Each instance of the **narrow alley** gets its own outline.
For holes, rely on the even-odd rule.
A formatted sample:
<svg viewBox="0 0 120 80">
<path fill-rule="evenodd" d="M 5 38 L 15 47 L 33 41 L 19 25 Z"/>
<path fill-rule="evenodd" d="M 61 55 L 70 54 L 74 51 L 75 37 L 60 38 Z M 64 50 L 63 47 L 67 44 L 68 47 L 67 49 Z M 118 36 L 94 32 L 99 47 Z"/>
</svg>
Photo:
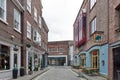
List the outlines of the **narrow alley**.
<svg viewBox="0 0 120 80">
<path fill-rule="evenodd" d="M 50 70 L 49 70 L 41 75 L 37 77 L 34 79 L 32 80 L 86 80 L 86 79 L 79 77 L 78 78 L 78 74 L 72 71 L 70 67 L 60 66 L 56 66 L 54 67 L 50 67 Z"/>
</svg>

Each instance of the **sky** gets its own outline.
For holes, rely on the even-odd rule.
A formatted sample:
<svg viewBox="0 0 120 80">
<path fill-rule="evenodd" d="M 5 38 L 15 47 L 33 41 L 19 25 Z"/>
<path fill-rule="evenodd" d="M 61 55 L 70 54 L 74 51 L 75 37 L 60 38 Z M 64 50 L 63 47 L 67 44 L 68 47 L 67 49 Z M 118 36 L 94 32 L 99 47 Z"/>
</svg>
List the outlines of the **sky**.
<svg viewBox="0 0 120 80">
<path fill-rule="evenodd" d="M 68 40 L 73 40 L 73 25 L 75 20 L 80 8 L 83 1 L 84 0 L 42 0 L 43 9 L 42 10 L 43 14 L 42 12 L 43 18 L 44 18 L 49 29 L 48 37 L 48 41 L 53 41 Z"/>
</svg>

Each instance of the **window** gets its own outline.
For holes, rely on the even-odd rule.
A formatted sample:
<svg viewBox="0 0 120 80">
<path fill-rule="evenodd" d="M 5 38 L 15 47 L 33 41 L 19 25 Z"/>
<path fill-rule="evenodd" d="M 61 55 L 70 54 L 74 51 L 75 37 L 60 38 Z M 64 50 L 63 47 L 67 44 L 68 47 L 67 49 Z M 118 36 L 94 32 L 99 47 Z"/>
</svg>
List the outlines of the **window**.
<svg viewBox="0 0 120 80">
<path fill-rule="evenodd" d="M 33 38 L 34 42 L 38 42 L 41 46 L 41 37 L 40 33 L 36 30 L 32 31 L 35 32 L 33 34 Z"/>
<path fill-rule="evenodd" d="M 10 48 L 9 47 L 4 45 L 0 45 L 0 70 L 6 70 L 10 69 Z"/>
<path fill-rule="evenodd" d="M 6 0 L 0 0 L 0 18 L 4 20 L 6 20 Z"/>
<path fill-rule="evenodd" d="M 64 52 L 64 48 L 59 48 L 58 52 L 59 51 L 60 52 Z"/>
<path fill-rule="evenodd" d="M 91 8 L 95 5 L 96 1 L 96 0 L 90 0 L 90 9 L 93 9 Z"/>
<path fill-rule="evenodd" d="M 15 9 L 14 10 L 14 27 L 17 31 L 21 32 L 21 17 L 19 12 Z"/>
<path fill-rule="evenodd" d="M 27 38 L 31 39 L 31 25 L 28 21 L 27 24 Z"/>
<path fill-rule="evenodd" d="M 27 9 L 31 14 L 31 0 L 27 0 Z"/>
<path fill-rule="evenodd" d="M 39 25 L 40 29 L 42 26 L 41 21 L 41 17 L 39 15 Z"/>
<path fill-rule="evenodd" d="M 34 19 L 37 23 L 37 10 L 34 6 Z"/>
<path fill-rule="evenodd" d="M 80 57 L 80 64 L 82 68 L 83 66 L 83 69 L 86 65 L 86 55 L 85 54 L 81 54 Z"/>
<path fill-rule="evenodd" d="M 55 48 L 48 48 L 48 51 L 51 52 L 56 52 L 58 50 Z"/>
<path fill-rule="evenodd" d="M 99 59 L 98 50 L 96 50 L 92 52 L 91 55 L 91 64 L 92 62 L 91 67 L 94 68 L 98 69 L 99 67 Z"/>
<path fill-rule="evenodd" d="M 90 24 L 91 28 L 91 34 L 93 34 L 96 30 L 96 18 L 94 18 L 91 22 Z"/>
</svg>

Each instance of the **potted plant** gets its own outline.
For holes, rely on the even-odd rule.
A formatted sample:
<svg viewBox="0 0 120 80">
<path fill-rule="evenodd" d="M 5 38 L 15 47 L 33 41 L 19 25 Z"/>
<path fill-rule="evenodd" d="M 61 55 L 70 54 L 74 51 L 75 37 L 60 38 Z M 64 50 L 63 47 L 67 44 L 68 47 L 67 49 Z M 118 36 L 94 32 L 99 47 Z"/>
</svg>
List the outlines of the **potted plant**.
<svg viewBox="0 0 120 80">
<path fill-rule="evenodd" d="M 21 67 L 20 70 L 20 76 L 24 76 L 24 67 Z"/>
<path fill-rule="evenodd" d="M 30 57 L 29 66 L 28 65 L 29 69 L 29 74 L 32 74 L 32 57 Z"/>
<path fill-rule="evenodd" d="M 18 74 L 18 69 L 19 68 L 15 67 L 12 72 L 13 72 L 13 79 L 16 79 Z"/>
</svg>

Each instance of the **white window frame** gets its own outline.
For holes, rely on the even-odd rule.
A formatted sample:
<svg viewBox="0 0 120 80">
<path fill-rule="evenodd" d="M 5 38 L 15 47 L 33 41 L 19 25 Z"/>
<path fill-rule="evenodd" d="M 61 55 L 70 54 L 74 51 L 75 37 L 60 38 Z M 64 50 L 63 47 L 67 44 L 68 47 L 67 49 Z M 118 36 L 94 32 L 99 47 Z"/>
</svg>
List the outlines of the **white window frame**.
<svg viewBox="0 0 120 80">
<path fill-rule="evenodd" d="M 90 26 L 91 30 L 91 34 L 93 34 L 96 30 L 96 16 L 91 22 L 90 24 L 91 28 Z"/>
<path fill-rule="evenodd" d="M 37 30 L 34 30 L 33 33 L 33 40 L 34 42 L 37 41 Z"/>
<path fill-rule="evenodd" d="M 27 38 L 31 39 L 31 25 L 27 20 Z"/>
<path fill-rule="evenodd" d="M 0 19 L 6 22 L 6 13 L 7 15 L 6 10 L 6 0 L 0 0 L 0 11 L 2 15 L 2 17 L 0 14 Z M 3 15 L 2 13 L 3 10 Z M 3 1 L 5 2 L 2 2 Z M 4 7 L 3 8 L 3 6 L 4 6 Z"/>
<path fill-rule="evenodd" d="M 34 30 L 33 33 L 33 41 L 39 43 L 40 43 L 39 45 L 41 45 L 41 41 L 41 37 L 40 33 L 36 30 Z"/>
<path fill-rule="evenodd" d="M 37 23 L 37 10 L 34 6 L 34 19 Z"/>
<path fill-rule="evenodd" d="M 31 0 L 27 0 L 27 9 L 31 14 Z"/>
<path fill-rule="evenodd" d="M 13 20 L 14 24 L 14 29 L 18 31 L 19 32 L 21 32 L 21 16 L 19 12 L 17 11 L 19 10 L 14 9 L 14 22 Z"/>
<path fill-rule="evenodd" d="M 39 17 L 39 26 L 41 29 L 42 25 L 42 21 L 40 15 Z"/>
<path fill-rule="evenodd" d="M 96 1 L 96 0 L 90 0 L 90 9 L 93 9 L 91 8 L 95 5 Z"/>
</svg>

